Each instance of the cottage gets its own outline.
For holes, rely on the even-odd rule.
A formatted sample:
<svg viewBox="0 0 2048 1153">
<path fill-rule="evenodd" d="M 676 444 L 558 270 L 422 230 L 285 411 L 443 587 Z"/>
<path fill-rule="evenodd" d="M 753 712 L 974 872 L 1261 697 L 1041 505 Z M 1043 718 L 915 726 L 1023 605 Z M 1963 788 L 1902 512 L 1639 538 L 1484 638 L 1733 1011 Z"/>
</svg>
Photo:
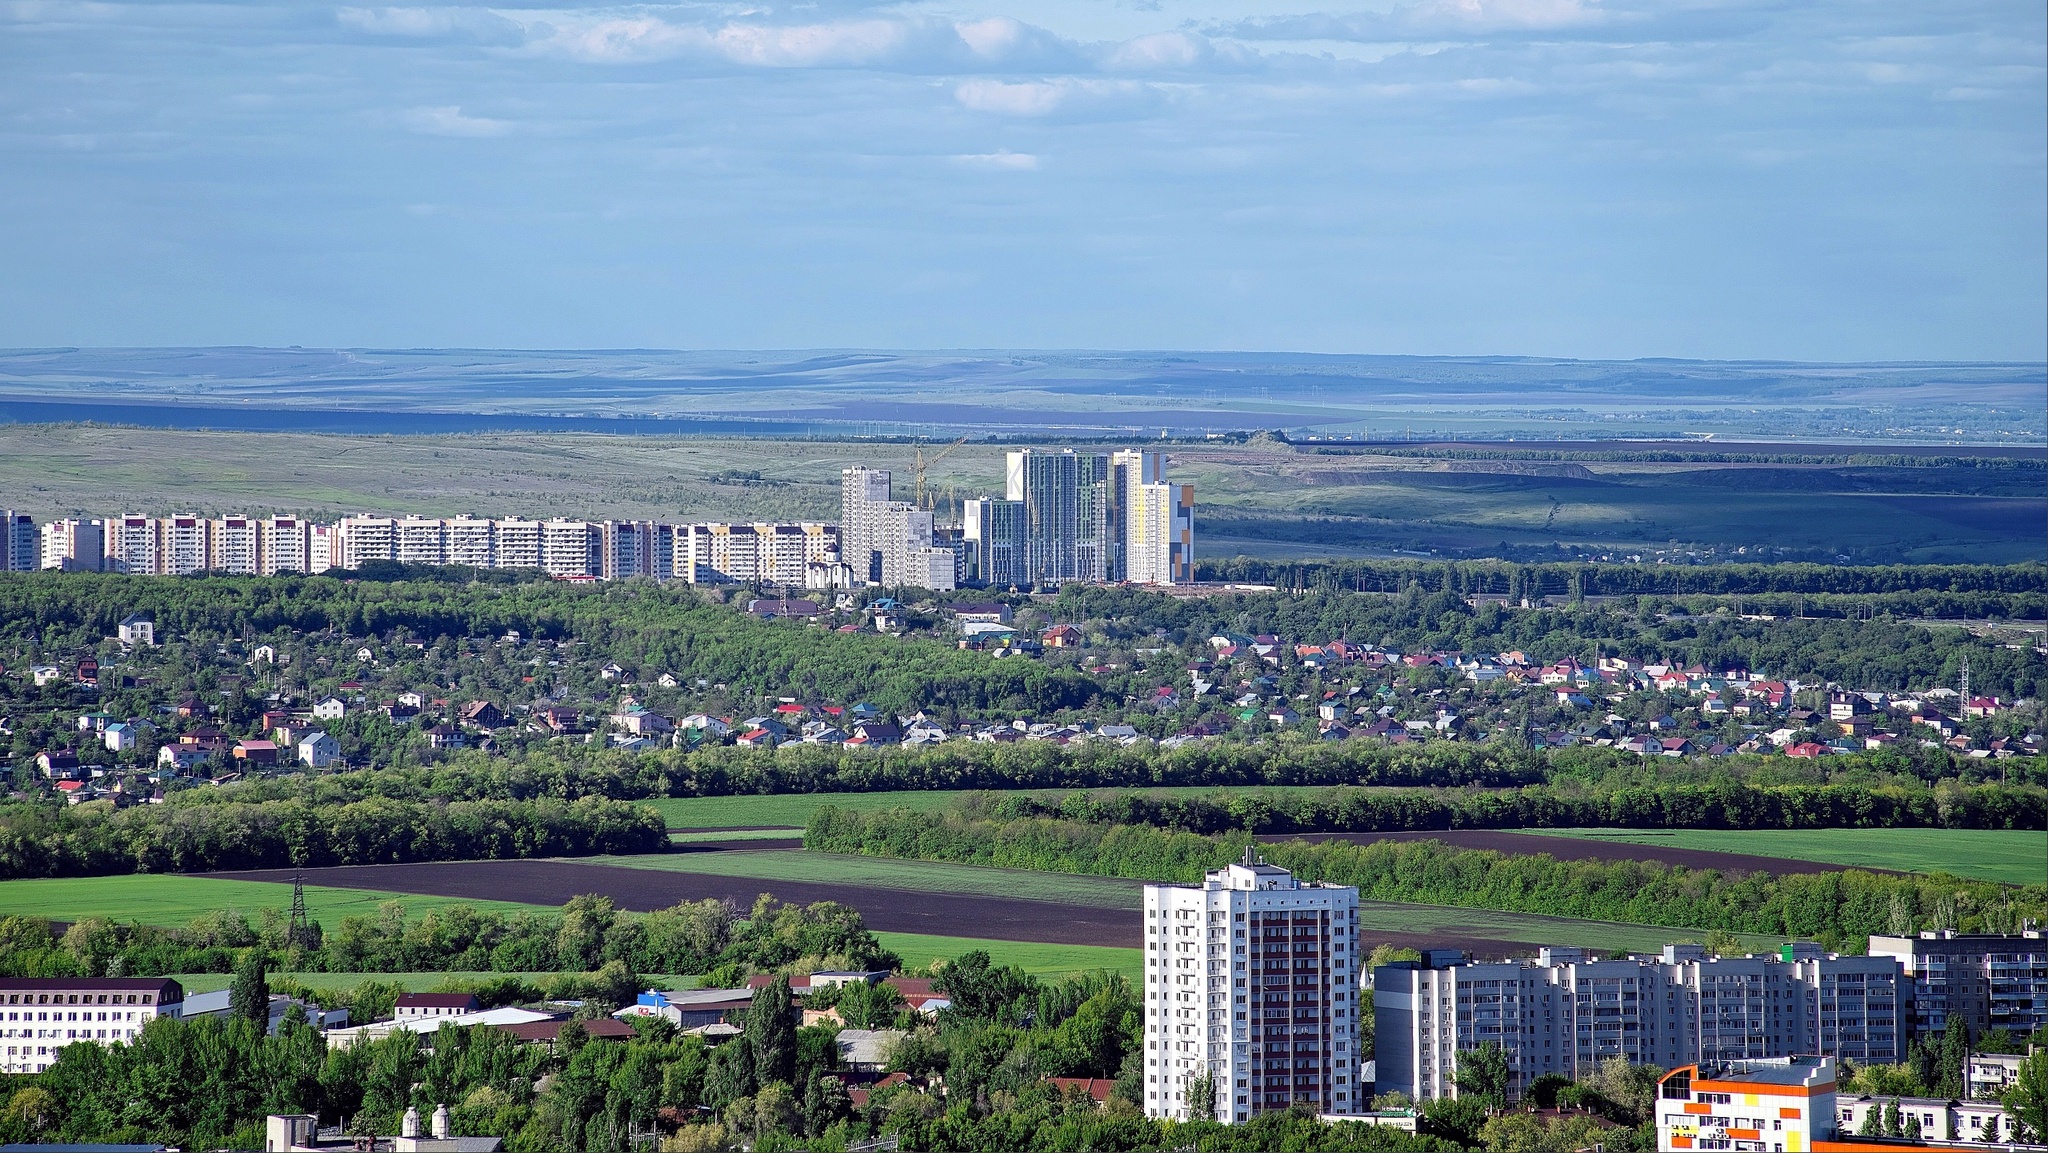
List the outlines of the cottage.
<svg viewBox="0 0 2048 1153">
<path fill-rule="evenodd" d="M 343 765 L 342 749 L 334 737 L 324 732 L 315 732 L 306 736 L 297 743 L 297 756 L 300 763 L 311 769 L 325 769 Z"/>
<path fill-rule="evenodd" d="M 495 729 L 503 727 L 507 721 L 503 711 L 491 701 L 472 701 L 464 706 L 458 715 L 458 719 L 464 724 L 474 728 L 487 729 Z"/>
<path fill-rule="evenodd" d="M 124 647 L 154 647 L 156 643 L 152 618 L 140 614 L 130 614 L 117 624 L 117 638 Z"/>
<path fill-rule="evenodd" d="M 313 717 L 320 720 L 341 720 L 347 711 L 344 702 L 334 696 L 328 696 L 313 704 L 311 711 Z"/>
<path fill-rule="evenodd" d="M 1042 636 L 1042 642 L 1045 646 L 1055 648 L 1064 648 L 1079 647 L 1083 640 L 1081 632 L 1073 626 L 1063 624 L 1053 626 L 1045 630 Z"/>
<path fill-rule="evenodd" d="M 35 758 L 38 769 L 45 777 L 54 780 L 78 780 L 85 774 L 75 751 L 67 749 L 40 751 Z"/>
<path fill-rule="evenodd" d="M 252 766 L 274 766 L 277 762 L 278 748 L 272 741 L 260 739 L 247 739 L 237 741 L 232 751 L 232 756 L 237 760 Z"/>
<path fill-rule="evenodd" d="M 438 750 L 460 749 L 466 747 L 466 737 L 461 729 L 444 723 L 428 728 L 425 733 L 429 747 Z"/>
</svg>

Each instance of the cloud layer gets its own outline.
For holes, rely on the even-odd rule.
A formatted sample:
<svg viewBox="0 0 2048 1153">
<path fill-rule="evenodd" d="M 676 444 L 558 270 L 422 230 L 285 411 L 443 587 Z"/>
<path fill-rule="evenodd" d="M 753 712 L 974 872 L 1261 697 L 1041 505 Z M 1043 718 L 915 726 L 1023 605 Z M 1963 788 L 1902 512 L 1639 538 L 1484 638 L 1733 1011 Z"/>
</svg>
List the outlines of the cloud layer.
<svg viewBox="0 0 2048 1153">
<path fill-rule="evenodd" d="M 252 6 L 213 0 L 18 0 L 0 5 L 0 302 L 0 344 L 220 342 L 749 346 L 930 345 L 1180 346 L 1613 355 L 2041 358 L 2047 337 L 2048 14 L 1998 0 L 1929 5 L 1893 0 L 1404 0 L 1296 10 L 1222 0 L 865 3 L 861 0 L 555 5 Z"/>
</svg>

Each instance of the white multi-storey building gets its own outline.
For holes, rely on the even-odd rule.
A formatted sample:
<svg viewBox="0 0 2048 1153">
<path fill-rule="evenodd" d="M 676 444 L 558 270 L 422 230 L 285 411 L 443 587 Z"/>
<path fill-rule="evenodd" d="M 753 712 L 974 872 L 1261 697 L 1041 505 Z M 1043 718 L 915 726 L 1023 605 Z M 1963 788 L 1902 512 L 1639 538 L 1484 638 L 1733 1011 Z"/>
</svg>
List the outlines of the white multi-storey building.
<svg viewBox="0 0 2048 1153">
<path fill-rule="evenodd" d="M 881 514 L 892 502 L 892 477 L 890 471 L 856 467 L 842 469 L 842 517 L 840 526 L 842 558 L 854 571 L 856 579 L 863 582 L 881 579 Z"/>
<path fill-rule="evenodd" d="M 1186 583 L 1192 579 L 1193 539 L 1193 485 L 1157 483 L 1131 486 L 1123 544 L 1125 579 L 1135 583 L 1158 584 Z"/>
<path fill-rule="evenodd" d="M 1914 1028 L 1923 1037 L 1942 1032 L 1950 1016 L 1961 1016 L 1973 1036 L 1994 1029 L 2005 1029 L 2022 1038 L 2048 1025 L 2048 934 L 2031 928 L 2017 935 L 1963 934 L 1952 930 L 1924 931 L 1915 936 L 1870 936 L 1868 953 L 1898 960 L 1913 984 Z"/>
<path fill-rule="evenodd" d="M 964 501 L 962 532 L 966 555 L 966 566 L 969 579 L 997 587 L 1028 584 L 1023 565 L 1024 544 L 1023 539 L 1024 507 L 1021 501 L 983 498 Z"/>
<path fill-rule="evenodd" d="M 444 521 L 443 532 L 445 563 L 480 568 L 496 567 L 495 526 L 492 520 L 469 517 L 458 517 Z"/>
<path fill-rule="evenodd" d="M 600 575 L 602 559 L 602 526 L 593 522 L 555 518 L 542 524 L 541 549 L 541 569 L 556 577 L 592 577 Z"/>
<path fill-rule="evenodd" d="M 264 575 L 276 575 L 281 573 L 318 571 L 311 568 L 311 526 L 303 517 L 273 516 L 260 521 L 261 551 L 261 570 Z"/>
<path fill-rule="evenodd" d="M 107 557 L 116 571 L 152 576 L 161 572 L 159 526 L 156 518 L 128 515 L 108 521 Z"/>
<path fill-rule="evenodd" d="M 542 567 L 542 522 L 523 519 L 502 519 L 494 522 L 494 543 L 497 566 L 503 568 L 536 569 Z"/>
<path fill-rule="evenodd" d="M 41 526 L 40 568 L 68 571 L 102 571 L 107 567 L 105 526 L 102 521 L 83 519 L 54 520 Z"/>
<path fill-rule="evenodd" d="M 224 516 L 211 522 L 212 569 L 234 575 L 259 575 L 263 571 L 260 563 L 262 534 L 259 520 L 245 516 Z"/>
<path fill-rule="evenodd" d="M 439 565 L 448 563 L 445 522 L 439 519 L 407 517 L 397 520 L 394 527 L 395 541 L 395 559 L 401 563 Z"/>
<path fill-rule="evenodd" d="M 1358 1042 L 1358 984 L 1357 889 L 1298 881 L 1287 870 L 1262 863 L 1248 850 L 1244 861 L 1207 874 L 1202 886 L 1149 885 L 1144 902 L 1145 1109 L 1149 1117 L 1190 1117 L 1190 1090 L 1204 1077 L 1213 1091 L 1214 1118 L 1229 1122 L 1305 1104 L 1321 1113 L 1348 1114 L 1364 1110 Z"/>
<path fill-rule="evenodd" d="M 928 584 L 932 576 L 932 561 L 925 555 L 934 549 L 934 515 L 905 502 L 892 502 L 882 508 L 880 515 L 880 580 L 883 585 L 940 588 L 953 588 L 950 550 L 946 564 L 945 585 Z"/>
<path fill-rule="evenodd" d="M 315 574 L 323 573 L 339 566 L 343 553 L 340 527 L 335 524 L 314 524 L 307 528 L 307 572 Z"/>
<path fill-rule="evenodd" d="M 1400 962 L 1376 969 L 1372 976 L 1376 1026 L 1377 1088 L 1405 1092 L 1419 1101 L 1454 1095 L 1458 1054 L 1492 1041 L 1507 1050 L 1513 1095 L 1546 1072 L 1581 1078 L 1609 1057 L 1668 1067 L 1688 1062 L 1762 1059 L 1809 1053 L 1851 1058 L 1861 1063 L 1896 1063 L 1905 1052 L 1904 1001 L 1909 992 L 1899 964 L 1890 958 L 1838 956 L 1800 943 L 1775 954 L 1713 958 L 1697 945 L 1669 945 L 1661 956 L 1590 960 L 1580 949 L 1545 949 L 1537 959 L 1474 964 L 1455 951 L 1434 951 L 1421 962 Z"/>
<path fill-rule="evenodd" d="M 358 516 L 345 518 L 338 523 L 340 551 L 335 567 L 354 569 L 371 560 L 397 561 L 397 520 L 388 517 Z"/>
<path fill-rule="evenodd" d="M 205 572 L 213 567 L 210 547 L 212 525 L 207 519 L 193 515 L 175 515 L 162 519 L 160 528 L 161 550 L 161 575 L 185 575 Z"/>
<path fill-rule="evenodd" d="M 1024 566 L 1027 578 L 1036 583 L 1055 584 L 1067 581 L 1100 581 L 1109 579 L 1114 550 L 1110 541 L 1110 459 L 1107 454 L 1029 449 L 1006 453 L 1006 498 L 1024 505 Z"/>
<path fill-rule="evenodd" d="M 166 978 L 31 978 L 0 978 L 0 1070 L 13 1074 L 39 1074 L 55 1062 L 62 1047 L 83 1042 L 103 1044 L 133 1041 L 149 1021 L 160 1015 L 176 1016 L 184 998 L 181 984 Z"/>
</svg>

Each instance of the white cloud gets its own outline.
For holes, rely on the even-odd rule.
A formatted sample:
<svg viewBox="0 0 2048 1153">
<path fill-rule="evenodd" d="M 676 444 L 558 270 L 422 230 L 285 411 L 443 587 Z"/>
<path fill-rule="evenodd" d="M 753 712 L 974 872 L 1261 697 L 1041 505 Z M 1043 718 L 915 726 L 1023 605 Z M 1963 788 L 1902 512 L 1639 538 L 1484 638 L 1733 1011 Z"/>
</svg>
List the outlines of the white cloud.
<svg viewBox="0 0 2048 1153">
<path fill-rule="evenodd" d="M 1206 38 L 1181 32 L 1166 32 L 1138 37 L 1119 44 L 1109 54 L 1106 62 L 1111 68 L 1136 70 L 1170 68 L 1188 68 L 1206 61 L 1212 54 Z"/>
<path fill-rule="evenodd" d="M 961 83 L 955 90 L 956 99 L 963 105 L 974 110 L 1014 116 L 1043 116 L 1057 109 L 1071 89 L 1072 85 L 1046 82 L 1026 82 L 1016 83 L 993 80 L 977 79 Z"/>
<path fill-rule="evenodd" d="M 466 116 L 457 105 L 413 108 L 405 112 L 402 119 L 414 131 L 422 134 L 458 137 L 485 137 L 502 135 L 513 129 L 512 121 Z"/>
<path fill-rule="evenodd" d="M 965 166 L 984 169 L 1017 171 L 1034 170 L 1040 166 L 1040 158 L 1034 154 L 1013 152 L 1005 149 L 991 153 L 954 155 L 951 159 Z"/>
<path fill-rule="evenodd" d="M 418 39 L 472 39 L 488 43 L 518 43 L 525 35 L 521 24 L 487 9 L 442 7 L 394 7 L 372 8 L 344 7 L 337 10 L 336 19 L 342 26 L 377 36 Z"/>
</svg>

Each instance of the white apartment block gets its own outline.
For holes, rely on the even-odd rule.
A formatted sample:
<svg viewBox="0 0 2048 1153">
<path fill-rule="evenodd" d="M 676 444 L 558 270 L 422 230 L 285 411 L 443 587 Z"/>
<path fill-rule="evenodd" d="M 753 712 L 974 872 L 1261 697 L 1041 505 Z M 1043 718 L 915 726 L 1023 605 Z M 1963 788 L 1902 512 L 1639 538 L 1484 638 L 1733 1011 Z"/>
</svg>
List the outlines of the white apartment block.
<svg viewBox="0 0 2048 1153">
<path fill-rule="evenodd" d="M 343 551 L 339 524 L 316 524 L 308 526 L 307 537 L 307 572 L 315 574 L 324 573 L 339 566 L 342 559 Z"/>
<path fill-rule="evenodd" d="M 0 511 L 0 571 L 33 571 L 42 567 L 42 550 L 37 527 L 31 515 L 11 510 Z"/>
<path fill-rule="evenodd" d="M 543 523 L 541 541 L 541 568 L 553 577 L 593 577 L 600 574 L 602 559 L 602 527 L 593 522 L 555 518 Z"/>
<path fill-rule="evenodd" d="M 339 557 L 334 567 L 356 570 L 367 560 L 397 560 L 397 520 L 388 517 L 358 516 L 344 518 L 338 523 Z"/>
<path fill-rule="evenodd" d="M 259 520 L 245 516 L 226 516 L 210 522 L 212 563 L 208 566 L 213 570 L 236 575 L 259 575 L 262 571 L 260 563 L 262 533 Z"/>
<path fill-rule="evenodd" d="M 853 569 L 856 579 L 863 582 L 881 579 L 880 563 L 882 528 L 880 518 L 883 510 L 893 502 L 891 473 L 886 470 L 853 467 L 842 470 L 842 517 L 840 522 L 842 558 Z"/>
<path fill-rule="evenodd" d="M 1192 581 L 1193 541 L 1193 485 L 1157 483 L 1132 486 L 1123 540 L 1125 579 L 1135 583 L 1174 584 Z"/>
<path fill-rule="evenodd" d="M 1406 1092 L 1419 1101 L 1454 1095 L 1457 1054 L 1492 1041 L 1507 1050 L 1514 1096 L 1545 1072 L 1581 1077 L 1612 1056 L 1659 1066 L 1774 1058 L 1803 1053 L 1852 1058 L 1861 1063 L 1895 1063 L 1905 1053 L 1905 978 L 1896 960 L 1840 956 L 1805 944 L 1788 946 L 1779 954 L 1710 958 L 1700 946 L 1668 945 L 1662 956 L 1591 960 L 1579 949 L 1546 949 L 1535 960 L 1474 964 L 1457 952 L 1433 952 L 1422 963 L 1400 962 L 1373 971 L 1378 1088 Z"/>
<path fill-rule="evenodd" d="M 406 517 L 397 519 L 393 527 L 395 555 L 391 558 L 402 563 L 437 565 L 447 563 L 447 546 L 445 522 L 440 519 Z"/>
<path fill-rule="evenodd" d="M 260 521 L 261 551 L 261 571 L 265 576 L 289 572 L 302 573 L 311 571 L 310 524 L 302 518 L 273 516 Z"/>
<path fill-rule="evenodd" d="M 0 978 L 0 1071 L 12 1074 L 38 1074 L 54 1063 L 63 1046 L 83 1042 L 101 1043 L 132 1042 L 148 1022 L 160 1015 L 177 1016 L 184 992 L 177 981 L 161 978 Z"/>
<path fill-rule="evenodd" d="M 1215 1119 L 1232 1123 L 1304 1102 L 1319 1113 L 1350 1114 L 1365 1108 L 1358 1037 L 1359 967 L 1356 888 L 1297 881 L 1288 871 L 1256 860 L 1248 850 L 1245 861 L 1209 873 L 1201 886 L 1147 885 L 1144 904 L 1145 1111 L 1151 1117 L 1189 1118 L 1189 1084 L 1206 1074 L 1214 1087 Z"/>
<path fill-rule="evenodd" d="M 110 567 L 117 571 L 146 575 L 161 573 L 159 527 L 156 518 L 125 515 L 108 521 L 106 546 Z"/>
<path fill-rule="evenodd" d="M 496 536 L 494 521 L 469 517 L 459 517 L 443 521 L 443 563 L 480 568 L 497 567 Z"/>
<path fill-rule="evenodd" d="M 501 519 L 493 522 L 495 565 L 501 568 L 537 569 L 542 566 L 542 521 L 522 519 Z"/>
<path fill-rule="evenodd" d="M 2048 934 L 2031 928 L 2017 935 L 1963 934 L 1953 930 L 1923 931 L 1916 936 L 1870 936 L 1868 953 L 1898 960 L 1913 984 L 1914 1030 L 1923 1037 L 1942 1032 L 1950 1016 L 1961 1016 L 1974 1037 L 1992 1029 L 2006 1029 L 2022 1037 L 2048 1025 Z"/>
<path fill-rule="evenodd" d="M 931 574 L 931 560 L 924 555 L 933 549 L 935 524 L 933 513 L 903 502 L 891 502 L 880 510 L 880 582 L 886 586 L 951 587 L 951 560 L 947 562 L 946 584 L 942 586 L 928 584 Z"/>
<path fill-rule="evenodd" d="M 161 575 L 185 575 L 205 572 L 213 567 L 210 547 L 212 526 L 208 519 L 193 515 L 175 515 L 161 520 Z"/>
<path fill-rule="evenodd" d="M 80 519 L 53 520 L 41 526 L 40 568 L 67 571 L 104 571 L 107 567 L 107 546 L 104 523 L 98 520 Z"/>
</svg>

